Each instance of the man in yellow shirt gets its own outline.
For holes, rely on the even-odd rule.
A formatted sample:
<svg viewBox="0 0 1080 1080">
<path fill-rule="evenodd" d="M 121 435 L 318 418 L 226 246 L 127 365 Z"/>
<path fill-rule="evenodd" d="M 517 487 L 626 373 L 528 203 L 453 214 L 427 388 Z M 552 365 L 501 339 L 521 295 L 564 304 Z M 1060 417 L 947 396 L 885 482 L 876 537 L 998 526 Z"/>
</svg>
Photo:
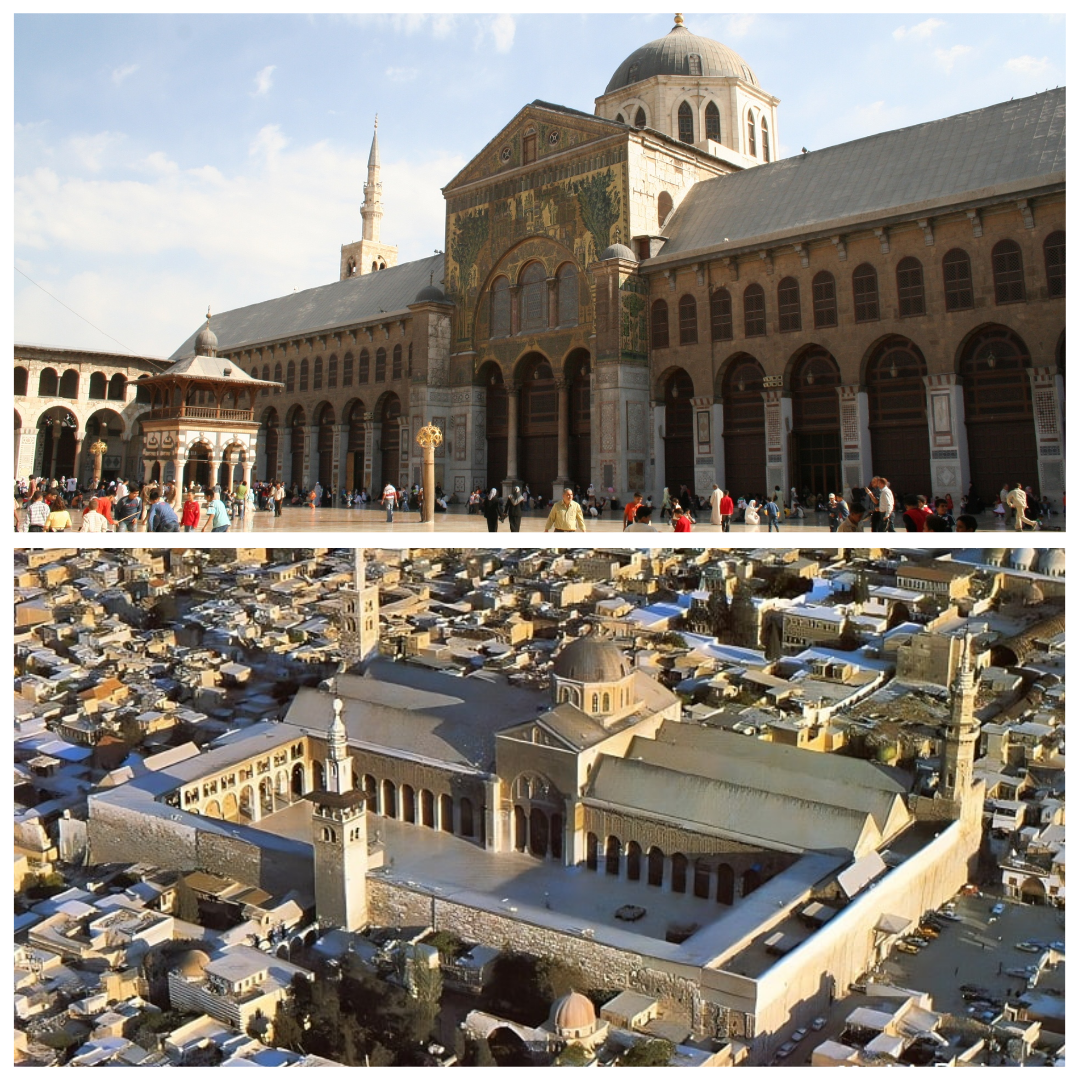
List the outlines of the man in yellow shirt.
<svg viewBox="0 0 1080 1080">
<path fill-rule="evenodd" d="M 545 531 L 568 532 L 585 532 L 585 525 L 581 507 L 573 498 L 573 492 L 571 488 L 565 488 L 563 493 L 562 502 L 552 507 L 545 526 Z"/>
</svg>

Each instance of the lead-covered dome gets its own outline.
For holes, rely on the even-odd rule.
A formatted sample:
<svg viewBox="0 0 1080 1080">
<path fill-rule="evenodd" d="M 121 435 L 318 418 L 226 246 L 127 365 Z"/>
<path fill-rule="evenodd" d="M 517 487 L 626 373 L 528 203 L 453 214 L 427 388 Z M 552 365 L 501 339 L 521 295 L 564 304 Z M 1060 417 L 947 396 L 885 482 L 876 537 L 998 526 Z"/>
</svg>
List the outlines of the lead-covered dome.
<svg viewBox="0 0 1080 1080">
<path fill-rule="evenodd" d="M 584 683 L 615 683 L 631 674 L 629 664 L 620 649 L 610 642 L 597 639 L 591 635 L 576 640 L 564 647 L 554 661 L 553 672 L 559 678 Z"/>
<path fill-rule="evenodd" d="M 759 85 L 757 78 L 744 59 L 733 50 L 717 41 L 694 34 L 683 25 L 681 16 L 676 16 L 676 24 L 668 34 L 638 48 L 619 65 L 606 87 L 605 94 L 657 75 L 677 75 L 689 77 L 738 77 L 755 86 Z"/>
<path fill-rule="evenodd" d="M 589 1034 L 595 1029 L 597 1017 L 593 1003 L 581 993 L 572 990 L 554 1003 L 551 1013 L 551 1023 L 559 1034 L 577 1037 Z"/>
</svg>

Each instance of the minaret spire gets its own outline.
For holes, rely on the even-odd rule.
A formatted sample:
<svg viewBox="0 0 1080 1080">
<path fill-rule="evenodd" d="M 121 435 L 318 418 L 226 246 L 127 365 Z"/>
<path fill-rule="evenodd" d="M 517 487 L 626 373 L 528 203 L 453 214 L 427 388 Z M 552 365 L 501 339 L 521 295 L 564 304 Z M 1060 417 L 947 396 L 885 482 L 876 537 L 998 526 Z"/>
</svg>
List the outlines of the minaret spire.
<svg viewBox="0 0 1080 1080">
<path fill-rule="evenodd" d="M 381 171 L 378 144 L 378 118 L 376 114 L 373 138 L 369 154 L 367 181 L 363 187 L 364 201 L 361 210 L 363 221 L 363 239 L 379 243 L 381 228 L 381 219 L 383 213 L 381 196 L 382 188 L 380 176 Z"/>
</svg>

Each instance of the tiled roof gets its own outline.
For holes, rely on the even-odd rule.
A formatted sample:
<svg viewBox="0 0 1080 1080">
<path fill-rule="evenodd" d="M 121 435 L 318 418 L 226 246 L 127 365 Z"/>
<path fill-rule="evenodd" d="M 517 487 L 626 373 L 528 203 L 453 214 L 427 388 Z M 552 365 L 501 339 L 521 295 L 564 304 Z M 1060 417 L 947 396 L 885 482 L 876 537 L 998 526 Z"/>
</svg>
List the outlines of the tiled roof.
<svg viewBox="0 0 1080 1080">
<path fill-rule="evenodd" d="M 225 353 L 246 345 L 291 338 L 356 324 L 383 315 L 400 317 L 406 314 L 408 305 L 413 303 L 418 292 L 432 281 L 437 284 L 442 280 L 444 271 L 443 254 L 437 254 L 422 259 L 228 311 L 213 316 L 213 330 L 218 340 L 218 353 Z M 175 360 L 195 354 L 195 336 L 203 328 L 201 323 L 169 359 Z"/>
<path fill-rule="evenodd" d="M 836 224 L 875 220 L 921 206 L 946 205 L 962 199 L 984 197 L 1003 187 L 1064 182 L 1065 161 L 1065 88 L 1061 88 L 939 120 L 880 134 L 700 182 L 690 190 L 664 230 L 667 240 L 658 256 L 643 265 L 647 268 L 699 251 L 733 249 L 749 243 L 803 234 Z"/>
</svg>

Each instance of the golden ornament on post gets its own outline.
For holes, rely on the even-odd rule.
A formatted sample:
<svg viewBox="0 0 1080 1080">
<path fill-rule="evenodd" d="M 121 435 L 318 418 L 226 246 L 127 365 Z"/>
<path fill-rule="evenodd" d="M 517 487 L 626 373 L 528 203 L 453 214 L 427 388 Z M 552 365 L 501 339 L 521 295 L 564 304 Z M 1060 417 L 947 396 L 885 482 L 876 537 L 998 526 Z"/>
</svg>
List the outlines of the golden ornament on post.
<svg viewBox="0 0 1080 1080">
<path fill-rule="evenodd" d="M 416 441 L 423 449 L 422 468 L 422 484 L 423 488 L 421 510 L 422 515 L 421 519 L 422 523 L 433 523 L 434 519 L 435 480 L 434 459 L 434 448 L 443 442 L 443 431 L 433 423 L 428 423 L 417 432 Z"/>
<path fill-rule="evenodd" d="M 103 456 L 108 450 L 108 445 L 104 440 L 98 439 L 89 448 L 89 452 L 93 459 L 93 468 L 92 487 L 96 490 L 100 481 L 102 472 L 102 460 Z"/>
</svg>

